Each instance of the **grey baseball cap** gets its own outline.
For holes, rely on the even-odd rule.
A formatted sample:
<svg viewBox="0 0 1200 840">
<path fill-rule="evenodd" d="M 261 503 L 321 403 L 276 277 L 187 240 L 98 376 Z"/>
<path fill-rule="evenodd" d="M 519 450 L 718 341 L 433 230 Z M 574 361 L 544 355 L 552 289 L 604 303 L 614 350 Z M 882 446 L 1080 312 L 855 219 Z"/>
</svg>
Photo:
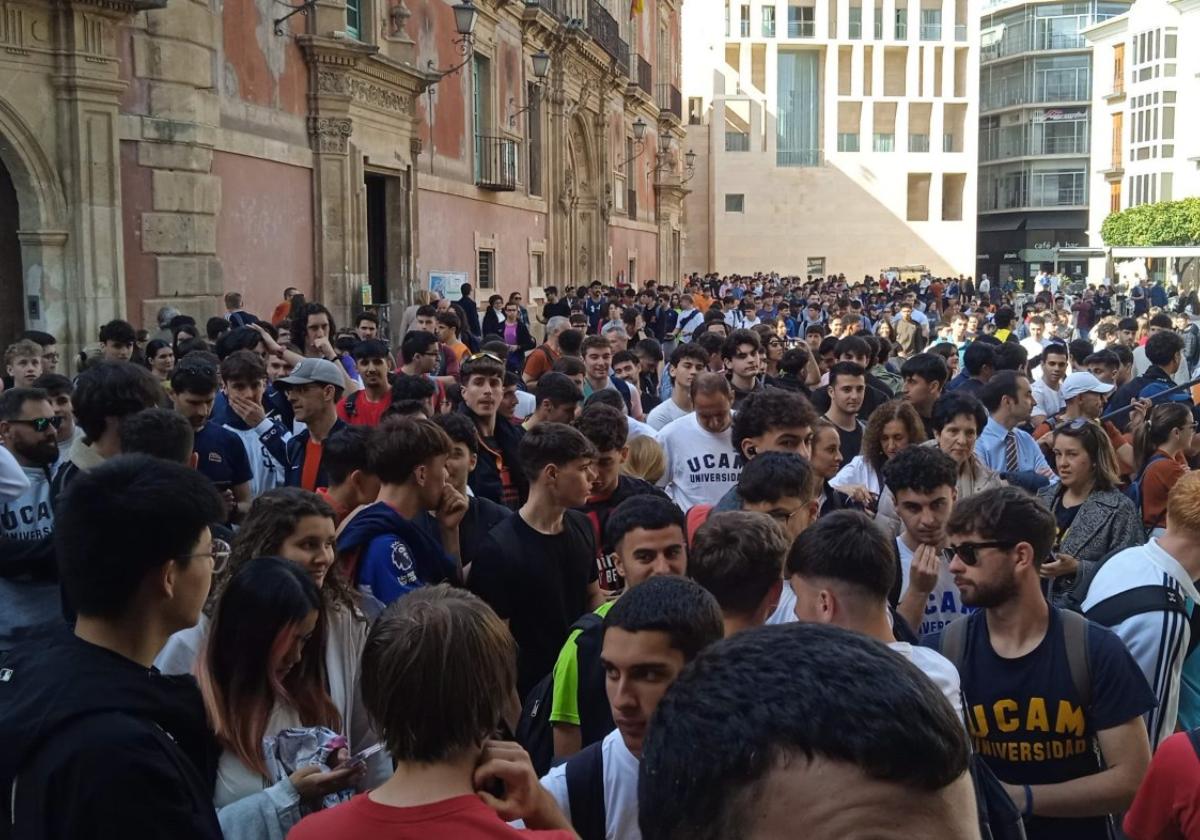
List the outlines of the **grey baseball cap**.
<svg viewBox="0 0 1200 840">
<path fill-rule="evenodd" d="M 338 365 L 325 359 L 311 358 L 305 358 L 297 365 L 289 376 L 278 379 L 276 383 L 286 386 L 299 386 L 317 383 L 343 387 L 345 383 Z"/>
</svg>

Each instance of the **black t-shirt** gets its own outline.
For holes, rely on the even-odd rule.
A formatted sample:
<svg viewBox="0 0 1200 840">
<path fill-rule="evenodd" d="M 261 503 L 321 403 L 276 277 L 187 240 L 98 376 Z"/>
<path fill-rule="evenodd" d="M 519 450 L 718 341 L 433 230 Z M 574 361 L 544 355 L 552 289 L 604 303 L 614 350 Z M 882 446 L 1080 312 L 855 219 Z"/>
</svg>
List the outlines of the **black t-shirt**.
<svg viewBox="0 0 1200 840">
<path fill-rule="evenodd" d="M 1118 636 L 1108 629 L 1092 623 L 1087 634 L 1092 700 L 1084 709 L 1071 678 L 1062 623 L 1056 608 L 1051 608 L 1047 635 L 1033 651 L 1017 659 L 1002 658 L 993 650 L 984 611 L 970 615 L 961 681 L 973 745 L 1001 781 L 1016 785 L 1052 784 L 1095 774 L 1101 769 L 1093 746 L 1097 733 L 1126 723 L 1151 709 L 1157 701 L 1139 667 Z M 1106 817 L 1072 819 L 1035 817 L 1025 821 L 1028 840 L 1103 840 L 1108 837 Z"/>
<path fill-rule="evenodd" d="M 1056 544 L 1060 545 L 1065 538 L 1074 520 L 1082 505 L 1066 506 L 1063 501 L 1061 494 L 1054 500 L 1053 509 L 1057 524 L 1057 535 Z"/>
<path fill-rule="evenodd" d="M 840 449 L 844 464 L 848 463 L 856 456 L 861 454 L 862 442 L 864 428 L 861 423 L 855 422 L 854 430 L 850 431 L 845 430 L 835 424 L 840 440 Z"/>
<path fill-rule="evenodd" d="M 587 587 L 598 577 L 595 542 L 591 524 L 583 513 L 569 510 L 565 512 L 563 532 L 551 535 L 536 532 L 518 513 L 503 521 L 491 531 L 477 553 L 469 579 L 469 587 L 495 610 L 500 617 L 507 620 L 518 645 L 518 689 L 523 699 L 536 682 L 551 672 L 571 625 L 588 607 Z"/>
<path fill-rule="evenodd" d="M 560 316 L 569 318 L 570 312 L 569 304 L 564 300 L 560 300 L 553 303 L 548 303 L 543 306 L 542 316 L 544 320 L 548 321 L 551 317 Z"/>
</svg>

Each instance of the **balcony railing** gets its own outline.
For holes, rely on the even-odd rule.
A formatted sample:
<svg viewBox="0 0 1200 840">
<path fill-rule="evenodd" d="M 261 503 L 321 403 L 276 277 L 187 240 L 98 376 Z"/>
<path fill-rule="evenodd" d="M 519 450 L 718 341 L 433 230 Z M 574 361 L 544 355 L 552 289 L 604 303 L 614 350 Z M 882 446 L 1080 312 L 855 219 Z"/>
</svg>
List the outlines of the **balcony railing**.
<svg viewBox="0 0 1200 840">
<path fill-rule="evenodd" d="M 586 30 L 602 49 L 622 67 L 627 75 L 629 72 L 629 47 L 620 37 L 620 30 L 617 22 L 598 0 L 588 0 Z"/>
<path fill-rule="evenodd" d="M 777 149 L 777 166 L 796 167 L 813 167 L 820 166 L 824 160 L 820 149 L 795 149 L 791 150 Z"/>
<path fill-rule="evenodd" d="M 815 22 L 811 20 L 788 20 L 788 38 L 812 38 L 815 34 Z"/>
<path fill-rule="evenodd" d="M 586 17 L 586 0 L 526 0 L 526 6 L 536 6 L 544 9 L 561 22 L 565 23 L 575 21 L 583 22 Z"/>
<path fill-rule="evenodd" d="M 966 42 L 968 37 L 968 28 L 966 24 L 956 24 L 954 28 L 955 36 L 955 40 L 958 42 Z"/>
<path fill-rule="evenodd" d="M 682 120 L 682 98 L 681 91 L 673 85 L 666 83 L 658 83 L 655 88 L 656 103 L 660 111 L 673 114 L 677 119 Z"/>
<path fill-rule="evenodd" d="M 637 58 L 637 76 L 638 86 L 649 96 L 654 96 L 654 90 L 652 80 L 652 66 L 645 58 L 639 55 Z"/>
<path fill-rule="evenodd" d="M 730 152 L 745 152 L 749 151 L 750 143 L 750 135 L 746 132 L 726 130 L 725 135 L 725 151 Z"/>
<path fill-rule="evenodd" d="M 475 184 L 482 189 L 493 191 L 515 191 L 518 180 L 520 155 L 517 141 L 509 138 L 487 135 L 476 135 L 475 158 Z"/>
<path fill-rule="evenodd" d="M 925 41 L 940 41 L 942 37 L 942 28 L 941 24 L 921 24 L 920 31 L 920 40 Z"/>
</svg>

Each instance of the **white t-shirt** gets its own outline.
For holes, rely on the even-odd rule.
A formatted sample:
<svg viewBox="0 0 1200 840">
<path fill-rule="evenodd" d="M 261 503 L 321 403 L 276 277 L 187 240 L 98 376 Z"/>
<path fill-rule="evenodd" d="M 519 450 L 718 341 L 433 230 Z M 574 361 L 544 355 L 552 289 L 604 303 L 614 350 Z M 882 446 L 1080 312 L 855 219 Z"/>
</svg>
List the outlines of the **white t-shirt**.
<svg viewBox="0 0 1200 840">
<path fill-rule="evenodd" d="M 661 428 L 657 438 L 665 451 L 666 469 L 659 483 L 678 506 L 685 511 L 698 504 L 716 505 L 726 492 L 737 485 L 744 461 L 731 444 L 731 427 L 716 435 L 701 427 L 693 411 Z"/>
<path fill-rule="evenodd" d="M 29 491 L 31 484 L 23 469 L 6 447 L 0 446 L 0 502 L 5 502 L 19 498 Z"/>
<path fill-rule="evenodd" d="M 1035 403 L 1032 415 L 1043 415 L 1049 417 L 1057 414 L 1065 409 L 1065 402 L 1060 391 L 1052 388 L 1040 378 L 1033 382 L 1031 388 Z"/>
<path fill-rule="evenodd" d="M 882 490 L 882 482 L 879 474 L 861 455 L 857 455 L 847 464 L 841 468 L 834 478 L 830 480 L 830 485 L 837 489 L 852 485 L 863 485 L 872 493 L 879 495 Z"/>
<path fill-rule="evenodd" d="M 628 431 L 627 442 L 631 441 L 642 436 L 647 436 L 653 439 L 657 439 L 657 430 L 651 426 L 630 416 L 627 419 Z"/>
<path fill-rule="evenodd" d="M 689 411 L 678 406 L 672 399 L 668 398 L 652 409 L 646 419 L 646 423 L 655 430 L 660 430 L 673 421 L 686 415 Z"/>
<path fill-rule="evenodd" d="M 602 741 L 604 802 L 606 817 L 606 840 L 641 840 L 638 818 L 637 789 L 640 763 L 626 747 L 619 730 L 615 729 Z M 570 805 L 566 777 L 566 763 L 553 767 L 541 780 L 541 785 L 553 796 L 564 816 L 571 820 Z"/>
<path fill-rule="evenodd" d="M 963 718 L 959 675 L 953 664 L 943 656 L 930 648 L 915 647 L 908 643 L 896 641 L 888 644 L 890 648 L 903 656 L 929 677 L 936 686 L 940 689 L 955 711 L 959 719 Z"/>
<path fill-rule="evenodd" d="M 1174 731 L 1179 708 L 1180 682 L 1190 636 L 1189 622 L 1176 612 L 1150 612 L 1132 616 L 1111 628 L 1121 639 L 1139 665 L 1158 698 L 1158 704 L 1145 715 L 1152 748 Z M 1123 550 L 1105 561 L 1093 578 L 1081 607 L 1085 612 L 1110 597 L 1137 587 L 1151 585 L 1164 586 L 1195 604 L 1200 604 L 1200 595 L 1186 571 L 1174 557 L 1162 549 L 1156 538 L 1145 544 Z"/>
<path fill-rule="evenodd" d="M 1030 336 L 1020 341 L 1020 346 L 1026 351 L 1029 360 L 1042 355 L 1046 342 L 1042 340 L 1037 339 Z"/>
<path fill-rule="evenodd" d="M 790 623 L 798 621 L 795 614 L 796 595 L 789 581 L 784 580 L 779 603 L 774 611 L 766 620 L 766 625 L 773 625 Z"/>
<path fill-rule="evenodd" d="M 939 570 L 938 579 L 928 597 L 928 603 L 920 626 L 912 628 L 919 637 L 940 631 L 954 619 L 974 610 L 963 605 L 959 591 L 949 570 L 949 563 L 943 558 Z M 902 537 L 896 537 L 896 545 L 901 567 L 902 577 L 901 598 L 908 592 L 913 551 L 907 546 Z"/>
</svg>

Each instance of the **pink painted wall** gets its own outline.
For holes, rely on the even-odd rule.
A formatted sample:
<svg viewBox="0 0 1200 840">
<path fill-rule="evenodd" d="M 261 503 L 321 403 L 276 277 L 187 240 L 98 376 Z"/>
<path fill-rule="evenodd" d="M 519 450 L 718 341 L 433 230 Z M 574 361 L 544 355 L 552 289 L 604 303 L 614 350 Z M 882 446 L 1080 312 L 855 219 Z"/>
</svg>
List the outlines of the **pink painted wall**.
<svg viewBox="0 0 1200 840">
<path fill-rule="evenodd" d="M 634 247 L 637 251 L 637 283 L 640 287 L 648 279 L 660 280 L 658 264 L 657 237 L 655 233 L 621 227 L 610 227 L 609 241 L 612 251 L 612 275 L 609 282 L 615 282 L 619 272 L 628 272 L 629 250 Z"/>
<path fill-rule="evenodd" d="M 214 152 L 213 172 L 222 178 L 222 199 L 217 231 L 217 250 L 223 264 L 225 291 L 243 292 L 246 310 L 268 319 L 287 286 L 294 286 L 311 299 L 313 268 L 311 171 L 306 168 L 221 152 Z"/>
<path fill-rule="evenodd" d="M 543 214 L 431 191 L 419 192 L 420 219 L 418 232 L 419 248 L 417 275 L 421 288 L 427 288 L 429 271 L 434 270 L 467 272 L 469 283 L 478 286 L 475 244 L 475 234 L 496 237 L 496 289 L 476 293 L 476 299 L 486 301 L 487 294 L 494 292 L 506 296 L 513 291 L 527 292 L 530 278 L 529 241 L 547 239 L 545 218 Z"/>
</svg>

